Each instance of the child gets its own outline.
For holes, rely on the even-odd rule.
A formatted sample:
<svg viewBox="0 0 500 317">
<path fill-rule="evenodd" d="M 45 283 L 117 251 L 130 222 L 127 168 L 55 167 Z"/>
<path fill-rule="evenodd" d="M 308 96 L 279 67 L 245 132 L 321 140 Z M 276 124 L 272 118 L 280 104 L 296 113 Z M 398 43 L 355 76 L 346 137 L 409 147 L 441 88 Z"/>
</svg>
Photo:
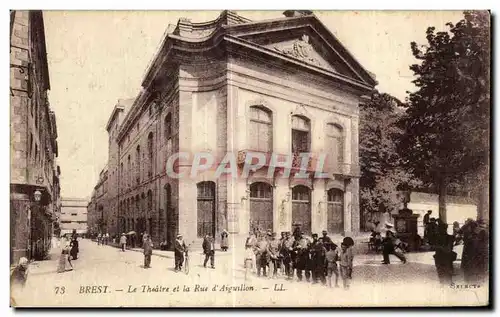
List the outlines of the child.
<svg viewBox="0 0 500 317">
<path fill-rule="evenodd" d="M 349 283 L 350 275 L 352 271 L 353 261 L 353 257 L 352 252 L 349 248 L 345 243 L 341 243 L 341 251 L 339 256 L 340 272 L 341 277 L 343 281 L 343 285 L 344 289 L 349 289 Z"/>
<path fill-rule="evenodd" d="M 328 283 L 328 287 L 332 287 L 331 281 L 333 273 L 334 275 L 335 273 L 335 287 L 339 287 L 338 282 L 339 273 L 337 268 L 338 254 L 337 245 L 333 243 L 327 243 L 326 246 L 326 251 L 327 249 L 325 260 L 326 258 L 327 277 Z"/>
</svg>

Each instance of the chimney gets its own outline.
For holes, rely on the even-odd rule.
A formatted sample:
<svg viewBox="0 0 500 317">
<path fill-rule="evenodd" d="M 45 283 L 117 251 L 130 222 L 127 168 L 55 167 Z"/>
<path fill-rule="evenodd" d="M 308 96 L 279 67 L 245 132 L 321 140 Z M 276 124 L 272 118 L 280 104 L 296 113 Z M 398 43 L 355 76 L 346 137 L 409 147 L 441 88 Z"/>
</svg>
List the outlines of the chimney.
<svg viewBox="0 0 500 317">
<path fill-rule="evenodd" d="M 283 14 L 284 16 L 289 18 L 294 17 L 299 17 L 311 15 L 313 14 L 313 12 L 309 10 L 287 10 L 283 12 Z"/>
</svg>

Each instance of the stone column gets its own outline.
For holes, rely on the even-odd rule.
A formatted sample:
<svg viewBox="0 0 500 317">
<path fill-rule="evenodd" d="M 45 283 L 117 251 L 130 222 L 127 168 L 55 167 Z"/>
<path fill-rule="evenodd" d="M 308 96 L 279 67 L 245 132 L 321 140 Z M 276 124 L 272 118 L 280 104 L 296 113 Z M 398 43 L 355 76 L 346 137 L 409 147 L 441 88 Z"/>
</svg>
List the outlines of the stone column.
<svg viewBox="0 0 500 317">
<path fill-rule="evenodd" d="M 353 193 L 352 190 L 352 182 L 349 178 L 349 180 L 346 180 L 344 199 L 344 236 L 351 236 L 352 234 L 352 211 L 353 213 L 352 204 Z"/>
</svg>

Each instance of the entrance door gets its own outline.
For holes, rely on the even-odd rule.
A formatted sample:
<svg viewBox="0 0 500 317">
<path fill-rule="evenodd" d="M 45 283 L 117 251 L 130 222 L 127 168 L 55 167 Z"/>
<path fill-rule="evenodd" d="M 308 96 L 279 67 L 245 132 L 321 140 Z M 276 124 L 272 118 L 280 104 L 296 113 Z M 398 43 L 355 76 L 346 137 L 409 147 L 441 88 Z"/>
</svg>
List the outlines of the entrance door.
<svg viewBox="0 0 500 317">
<path fill-rule="evenodd" d="M 262 231 L 273 230 L 273 195 L 272 186 L 266 183 L 260 182 L 255 182 L 250 187 L 250 218 L 249 227 L 251 231 L 257 230 Z"/>
<path fill-rule="evenodd" d="M 292 225 L 294 228 L 298 226 L 305 234 L 311 234 L 311 191 L 308 187 L 301 185 L 296 185 L 292 190 Z"/>
<path fill-rule="evenodd" d="M 198 193 L 197 198 L 197 233 L 198 237 L 203 237 L 207 234 L 211 234 L 213 238 L 215 235 L 215 183 L 210 181 L 206 182 L 202 182 L 197 184 L 197 189 Z"/>
<path fill-rule="evenodd" d="M 344 226 L 344 192 L 338 189 L 333 188 L 327 191 L 327 229 L 329 233 L 340 234 L 343 232 Z"/>
</svg>

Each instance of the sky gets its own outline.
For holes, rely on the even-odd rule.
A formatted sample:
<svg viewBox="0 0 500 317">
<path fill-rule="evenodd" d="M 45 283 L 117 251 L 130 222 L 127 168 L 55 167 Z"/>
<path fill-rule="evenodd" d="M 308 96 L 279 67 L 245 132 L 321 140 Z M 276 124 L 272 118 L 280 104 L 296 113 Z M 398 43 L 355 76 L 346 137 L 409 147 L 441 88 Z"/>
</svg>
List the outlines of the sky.
<svg viewBox="0 0 500 317">
<path fill-rule="evenodd" d="M 194 22 L 203 22 L 215 19 L 221 11 L 44 11 L 45 30 L 51 89 L 49 93 L 49 101 L 57 120 L 59 152 L 58 163 L 61 168 L 61 193 L 63 197 L 89 197 L 98 179 L 99 173 L 106 163 L 108 154 L 108 138 L 105 126 L 118 99 L 136 97 L 147 66 L 156 52 L 169 24 L 176 24 L 180 17 L 190 18 Z M 404 100 L 407 92 L 416 89 L 411 82 L 413 78 L 409 66 L 416 62 L 411 53 L 410 41 L 425 44 L 425 32 L 428 26 L 435 26 L 438 31 L 447 29 L 446 22 L 458 22 L 462 17 L 462 12 L 458 11 L 314 11 L 316 15 L 364 67 L 376 75 L 379 85 L 375 88 Z M 282 11 L 236 11 L 241 15 L 255 21 L 283 17 Z"/>
</svg>

